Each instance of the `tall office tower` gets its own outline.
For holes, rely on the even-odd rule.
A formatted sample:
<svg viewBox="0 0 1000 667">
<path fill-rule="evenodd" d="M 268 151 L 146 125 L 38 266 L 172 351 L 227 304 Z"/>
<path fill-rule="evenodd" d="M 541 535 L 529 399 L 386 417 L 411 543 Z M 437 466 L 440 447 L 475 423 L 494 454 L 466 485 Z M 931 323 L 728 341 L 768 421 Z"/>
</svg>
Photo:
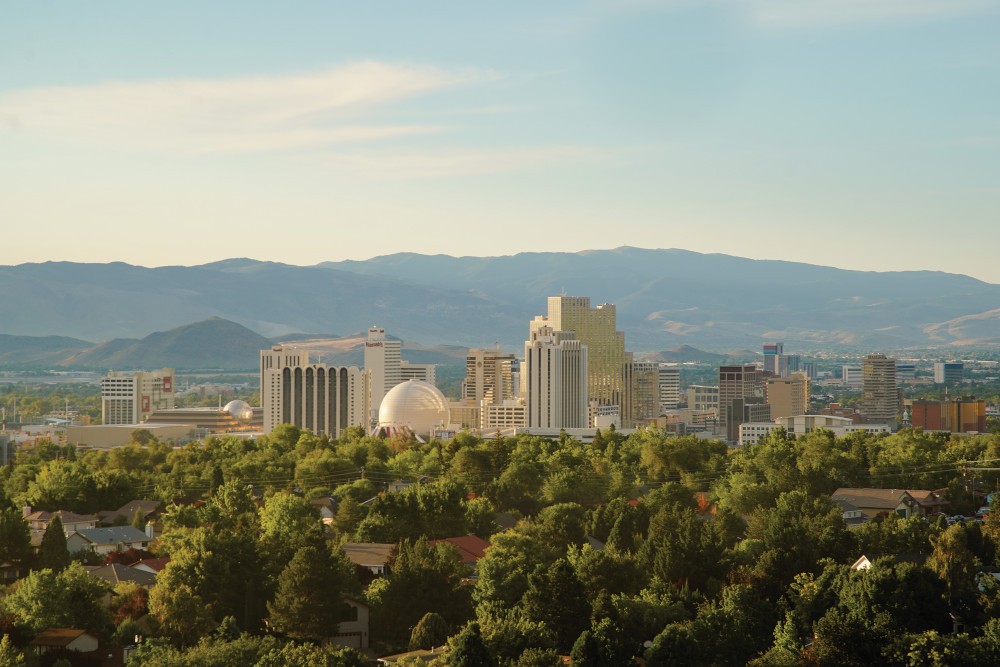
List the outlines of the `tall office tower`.
<svg viewBox="0 0 1000 667">
<path fill-rule="evenodd" d="M 616 307 L 612 304 L 603 304 L 591 309 L 589 297 L 556 296 L 547 298 L 548 312 L 547 317 L 538 316 L 531 324 L 532 331 L 544 325 L 557 332 L 574 332 L 576 339 L 587 349 L 588 363 L 588 389 L 589 399 L 601 405 L 625 405 L 627 387 L 624 376 L 626 358 L 624 334 L 616 330 Z M 621 413 L 623 421 L 629 419 L 631 414 L 622 409 Z"/>
<path fill-rule="evenodd" d="M 767 373 L 774 375 L 779 375 L 779 359 L 783 354 L 783 342 L 769 342 L 763 344 L 763 370 Z"/>
<path fill-rule="evenodd" d="M 471 402 L 478 406 L 485 401 L 491 405 L 498 405 L 515 396 L 517 389 L 514 383 L 515 373 L 518 363 L 513 353 L 504 353 L 497 349 L 469 349 L 466 361 L 466 377 L 462 384 L 462 399 Z"/>
<path fill-rule="evenodd" d="M 528 427 L 561 428 L 588 428 L 588 348 L 570 331 L 558 331 L 548 326 L 532 327 L 529 340 L 525 344 L 525 359 L 522 368 L 526 389 L 527 423 Z"/>
<path fill-rule="evenodd" d="M 896 377 L 896 360 L 877 353 L 868 355 L 863 362 L 862 408 L 868 423 L 886 423 L 891 426 L 895 425 L 899 414 L 901 405 L 900 392 L 897 386 Z"/>
<path fill-rule="evenodd" d="M 629 398 L 631 405 L 631 421 L 633 425 L 643 420 L 654 419 L 660 415 L 660 404 L 659 365 L 653 362 L 632 361 L 631 366 L 631 389 Z"/>
<path fill-rule="evenodd" d="M 798 372 L 803 371 L 802 363 L 800 355 L 784 355 L 787 371 L 786 375 Z"/>
<path fill-rule="evenodd" d="M 806 373 L 808 378 L 812 380 L 817 378 L 817 371 L 815 362 L 803 362 L 802 365 L 802 370 Z"/>
<path fill-rule="evenodd" d="M 809 381 L 805 373 L 795 373 L 786 378 L 765 378 L 765 393 L 767 402 L 771 407 L 770 415 L 773 419 L 803 415 L 808 413 L 809 403 Z"/>
<path fill-rule="evenodd" d="M 288 423 L 315 433 L 337 438 L 348 425 L 368 427 L 369 383 L 370 373 L 355 367 L 338 367 L 312 361 L 318 354 L 305 350 L 277 346 L 261 352 L 262 373 L 261 400 L 263 408 L 263 429 L 267 434 L 280 424 Z"/>
<path fill-rule="evenodd" d="M 102 412 L 102 422 L 107 425 L 141 424 L 154 410 L 174 409 L 174 368 L 164 368 L 159 371 L 126 373 L 111 371 L 100 380 Z"/>
<path fill-rule="evenodd" d="M 764 373 L 751 364 L 741 366 L 720 366 L 719 371 L 719 416 L 720 424 L 725 425 L 727 441 L 738 442 L 740 424 L 747 420 L 747 414 L 753 415 L 753 421 L 759 421 L 769 409 L 758 407 L 767 405 L 764 398 L 763 383 Z"/>
<path fill-rule="evenodd" d="M 677 409 L 680 401 L 680 368 L 676 366 L 671 366 L 664 364 L 660 364 L 658 373 L 659 385 L 659 409 L 661 413 L 667 410 Z"/>
<path fill-rule="evenodd" d="M 377 421 L 379 409 L 383 398 L 387 392 L 402 381 L 401 374 L 401 341 L 388 339 L 383 328 L 373 326 L 369 329 L 365 345 L 364 362 L 364 369 L 370 372 L 371 392 L 370 419 Z"/>
<path fill-rule="evenodd" d="M 964 363 L 960 362 L 935 362 L 933 368 L 934 378 L 934 382 L 938 384 L 959 384 L 962 380 L 964 369 Z"/>
</svg>

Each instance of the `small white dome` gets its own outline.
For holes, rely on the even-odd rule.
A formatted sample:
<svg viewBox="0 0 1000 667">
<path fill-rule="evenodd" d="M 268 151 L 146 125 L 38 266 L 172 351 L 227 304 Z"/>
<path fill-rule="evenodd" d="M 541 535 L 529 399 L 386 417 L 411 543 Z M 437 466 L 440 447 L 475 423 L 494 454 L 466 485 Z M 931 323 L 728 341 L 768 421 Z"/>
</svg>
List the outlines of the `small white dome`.
<svg viewBox="0 0 1000 667">
<path fill-rule="evenodd" d="M 229 413 L 233 418 L 241 422 L 248 422 L 252 420 L 253 414 L 253 409 L 248 403 L 242 400 L 233 400 L 226 404 L 222 410 Z"/>
<path fill-rule="evenodd" d="M 438 388 L 431 384 L 421 380 L 411 379 L 392 388 L 384 397 L 379 410 L 379 427 L 391 432 L 405 428 L 422 437 L 429 436 L 434 429 L 447 426 L 449 422 L 449 410 L 446 398 Z"/>
</svg>

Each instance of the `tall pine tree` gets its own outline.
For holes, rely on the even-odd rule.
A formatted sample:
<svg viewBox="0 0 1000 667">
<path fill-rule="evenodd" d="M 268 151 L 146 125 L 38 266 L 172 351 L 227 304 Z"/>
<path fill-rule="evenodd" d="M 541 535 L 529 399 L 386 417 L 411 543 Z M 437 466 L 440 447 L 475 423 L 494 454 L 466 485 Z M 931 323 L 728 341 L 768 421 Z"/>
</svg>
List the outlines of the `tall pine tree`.
<svg viewBox="0 0 1000 667">
<path fill-rule="evenodd" d="M 296 639 L 320 641 L 336 633 L 337 627 L 342 618 L 347 569 L 328 548 L 309 545 L 300 548 L 279 576 L 278 589 L 273 602 L 267 604 L 271 626 L 276 630 Z"/>
<path fill-rule="evenodd" d="M 68 566 L 70 559 L 65 532 L 60 518 L 57 514 L 51 520 L 43 536 L 39 549 L 39 567 L 44 568 L 49 568 L 56 572 L 62 571 Z"/>
</svg>

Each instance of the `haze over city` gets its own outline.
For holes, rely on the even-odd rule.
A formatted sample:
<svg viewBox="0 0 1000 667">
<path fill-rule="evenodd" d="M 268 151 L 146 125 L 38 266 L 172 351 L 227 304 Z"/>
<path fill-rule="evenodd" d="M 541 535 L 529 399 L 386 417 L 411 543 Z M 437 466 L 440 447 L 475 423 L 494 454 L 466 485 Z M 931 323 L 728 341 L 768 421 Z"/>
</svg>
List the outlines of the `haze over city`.
<svg viewBox="0 0 1000 667">
<path fill-rule="evenodd" d="M 750 1 L 436 4 L 318 3 L 23 4 L 6 9 L 0 28 L 0 206 L 5 264 L 56 260 L 186 266 L 239 256 L 298 264 L 410 252 L 487 256 L 529 251 L 571 251 L 632 245 L 800 261 L 863 270 L 937 269 L 1000 284 L 994 253 L 997 241 L 1000 92 L 999 3 L 989 0 Z"/>
</svg>

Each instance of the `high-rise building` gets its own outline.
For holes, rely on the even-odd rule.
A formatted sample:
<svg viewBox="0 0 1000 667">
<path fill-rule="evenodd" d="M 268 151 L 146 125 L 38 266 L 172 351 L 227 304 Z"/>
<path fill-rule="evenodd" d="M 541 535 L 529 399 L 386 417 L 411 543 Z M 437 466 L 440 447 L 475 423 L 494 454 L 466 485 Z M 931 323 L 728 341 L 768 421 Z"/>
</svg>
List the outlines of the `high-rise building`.
<svg viewBox="0 0 1000 667">
<path fill-rule="evenodd" d="M 654 362 L 632 361 L 630 374 L 631 386 L 629 396 L 631 407 L 631 423 L 635 424 L 641 421 L 656 418 L 660 413 L 660 366 Z"/>
<path fill-rule="evenodd" d="M 462 384 L 462 398 L 477 405 L 485 401 L 492 405 L 497 405 L 516 395 L 515 374 L 519 362 L 513 353 L 504 353 L 497 349 L 469 349 L 466 361 L 466 377 Z"/>
<path fill-rule="evenodd" d="M 659 385 L 659 409 L 661 413 L 670 410 L 677 409 L 680 402 L 680 367 L 664 364 L 660 364 L 658 373 Z"/>
<path fill-rule="evenodd" d="M 891 426 L 895 424 L 900 413 L 901 399 L 896 379 L 896 360 L 883 354 L 874 353 L 867 356 L 863 362 L 862 409 L 868 423 L 886 423 Z"/>
<path fill-rule="evenodd" d="M 801 367 L 803 371 L 807 374 L 807 377 L 811 380 L 817 379 L 817 370 L 815 362 L 803 362 Z"/>
<path fill-rule="evenodd" d="M 780 359 L 783 355 L 783 342 L 769 342 L 763 344 L 763 369 L 765 372 L 775 376 L 779 375 L 779 363 Z"/>
<path fill-rule="evenodd" d="M 767 405 L 764 396 L 763 383 L 764 373 L 752 364 L 741 366 L 720 366 L 719 371 L 719 416 L 720 424 L 725 426 L 727 440 L 734 442 L 738 441 L 740 424 L 747 420 L 748 414 L 752 416 L 748 421 L 769 421 L 764 416 L 769 413 L 769 408 L 749 407 L 754 406 Z"/>
<path fill-rule="evenodd" d="M 554 296 L 547 299 L 548 316 L 538 316 L 531 322 L 531 330 L 546 326 L 557 332 L 573 332 L 581 345 L 587 349 L 588 380 L 588 391 L 589 399 L 601 405 L 617 405 L 623 407 L 627 405 L 626 393 L 632 387 L 624 381 L 626 358 L 624 333 L 616 330 L 616 307 L 612 304 L 603 304 L 591 309 L 589 297 Z M 622 421 L 631 419 L 631 413 L 621 409 Z"/>
<path fill-rule="evenodd" d="M 902 362 L 896 359 L 896 377 L 897 385 L 901 385 L 907 382 L 913 382 L 916 378 L 916 364 L 909 362 Z"/>
<path fill-rule="evenodd" d="M 263 408 L 263 430 L 267 434 L 280 424 L 287 423 L 317 433 L 337 438 L 347 426 L 369 426 L 369 373 L 356 367 L 338 367 L 312 361 L 320 355 L 308 350 L 276 346 L 261 353 L 263 383 L 261 387 L 261 400 Z"/>
<path fill-rule="evenodd" d="M 364 354 L 364 369 L 370 373 L 371 393 L 370 418 L 377 422 L 379 409 L 383 398 L 387 392 L 402 381 L 401 372 L 401 341 L 389 339 L 382 327 L 372 326 L 368 331 Z"/>
<path fill-rule="evenodd" d="M 112 371 L 100 380 L 103 424 L 110 425 L 140 424 L 155 410 L 174 409 L 174 368 L 165 368 L 159 371 L 126 373 Z"/>
<path fill-rule="evenodd" d="M 934 378 L 934 382 L 938 384 L 957 384 L 961 382 L 964 372 L 964 363 L 960 362 L 935 362 L 933 368 Z"/>
<path fill-rule="evenodd" d="M 572 331 L 558 331 L 549 326 L 532 326 L 530 338 L 525 344 L 525 357 L 522 369 L 526 390 L 527 426 L 549 428 L 586 428 L 590 426 L 588 416 L 588 348 L 577 339 Z"/>
<path fill-rule="evenodd" d="M 770 413 L 772 419 L 796 416 L 807 414 L 809 405 L 809 381 L 805 373 L 795 373 L 786 378 L 780 378 L 770 377 L 765 379 L 765 392 L 767 403 L 771 406 Z"/>
</svg>

